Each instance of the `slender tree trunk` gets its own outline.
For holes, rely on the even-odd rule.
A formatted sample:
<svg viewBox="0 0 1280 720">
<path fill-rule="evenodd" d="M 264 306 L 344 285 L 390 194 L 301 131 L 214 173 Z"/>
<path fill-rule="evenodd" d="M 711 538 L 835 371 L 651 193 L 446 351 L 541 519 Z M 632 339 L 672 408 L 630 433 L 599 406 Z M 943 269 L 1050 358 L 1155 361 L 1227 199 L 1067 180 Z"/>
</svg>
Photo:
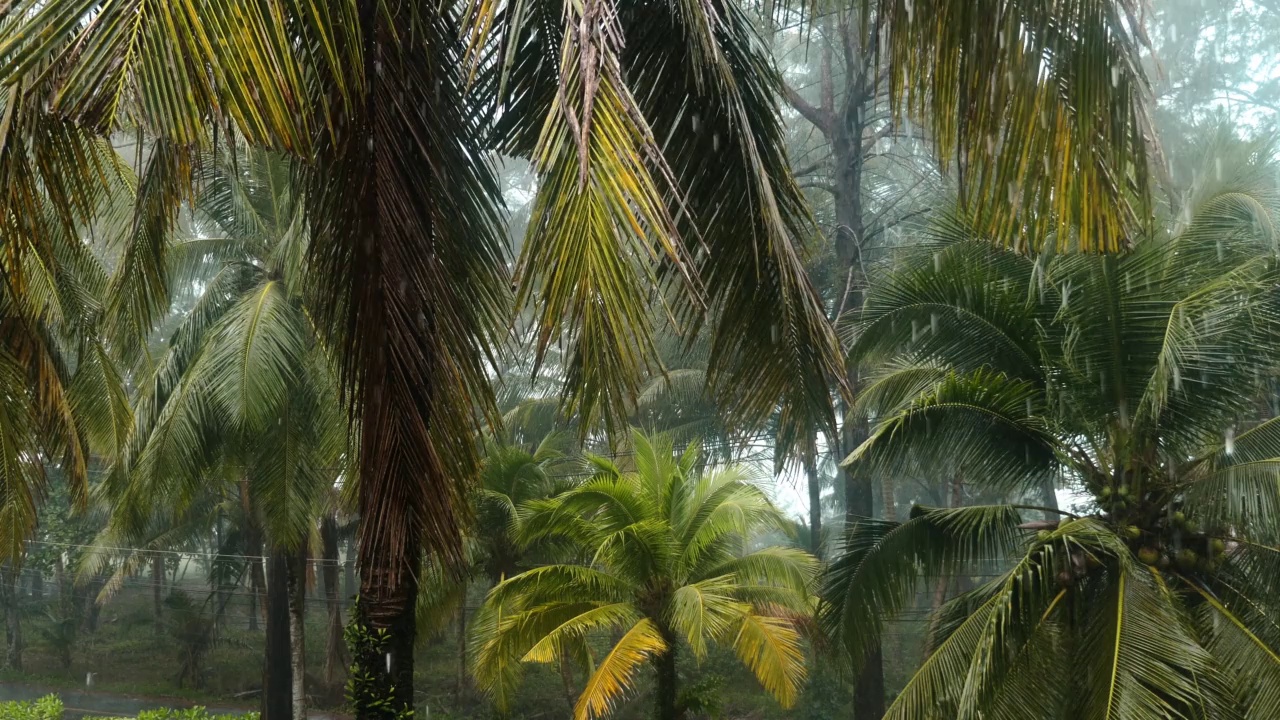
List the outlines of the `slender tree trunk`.
<svg viewBox="0 0 1280 720">
<path fill-rule="evenodd" d="M 568 655 L 562 655 L 559 662 L 559 668 L 566 699 L 570 713 L 575 709 L 577 693 L 574 691 L 572 669 Z"/>
<path fill-rule="evenodd" d="M 264 660 L 261 720 L 292 720 L 292 676 L 289 589 L 288 579 L 290 558 L 287 550 L 272 546 L 269 561 L 269 575 L 267 585 L 266 643 Z"/>
<path fill-rule="evenodd" d="M 460 708 L 466 689 L 468 675 L 467 670 L 467 618 L 466 595 L 464 590 L 463 598 L 458 607 L 457 636 L 457 668 L 454 697 L 455 708 Z"/>
<path fill-rule="evenodd" d="M 322 574 L 328 617 L 326 642 L 325 682 L 329 689 L 338 690 L 345 674 L 346 655 L 343 634 L 342 608 L 339 595 L 338 540 L 337 518 L 331 514 L 323 518 L 320 530 L 322 546 L 323 563 Z"/>
<path fill-rule="evenodd" d="M 263 575 L 261 555 L 263 547 L 262 534 L 245 500 L 246 514 L 249 518 L 245 532 L 245 543 L 249 566 L 249 580 L 250 590 L 248 600 L 249 610 L 248 629 L 255 632 L 259 630 L 259 616 L 263 589 L 265 582 Z M 247 489 L 242 488 L 242 497 L 247 497 Z"/>
<path fill-rule="evenodd" d="M 823 553 L 822 537 L 821 479 L 818 471 L 816 459 L 816 442 L 814 438 L 810 438 L 810 445 L 805 451 L 803 459 L 807 482 L 809 509 L 810 549 L 814 556 L 821 558 Z"/>
<path fill-rule="evenodd" d="M 305 676 L 305 614 L 308 568 L 308 551 L 304 542 L 292 559 L 289 577 L 290 584 L 289 613 L 291 679 L 292 713 L 293 720 L 307 720 L 307 706 Z"/>
<path fill-rule="evenodd" d="M 165 577 L 164 558 L 158 553 L 151 559 L 151 571 L 153 602 L 153 632 L 159 637 L 163 632 L 163 587 L 165 583 Z"/>
<path fill-rule="evenodd" d="M 86 632 L 93 633 L 97 631 L 102 606 L 98 601 L 98 596 L 106 582 L 108 574 L 100 573 L 91 580 L 86 588 L 85 596 L 86 606 L 85 610 L 84 627 Z"/>
<path fill-rule="evenodd" d="M 12 567 L 0 566 L 0 601 L 3 605 L 5 613 L 5 633 L 6 639 L 4 667 L 19 672 L 23 670 L 23 653 L 24 647 L 20 611 L 19 583 L 18 578 L 19 571 Z"/>
<path fill-rule="evenodd" d="M 656 674 L 656 698 L 655 715 L 656 720 L 683 720 L 684 714 L 683 709 L 678 706 L 678 678 L 676 660 L 676 651 L 677 639 L 673 633 L 664 632 L 668 642 L 668 651 L 655 657 L 654 662 Z"/>
<path fill-rule="evenodd" d="M 347 600 L 351 600 L 358 593 L 358 588 L 356 578 L 354 557 L 355 555 L 354 548 L 350 546 L 355 543 L 349 543 L 347 558 L 343 564 L 343 583 L 344 587 L 343 594 Z"/>
</svg>

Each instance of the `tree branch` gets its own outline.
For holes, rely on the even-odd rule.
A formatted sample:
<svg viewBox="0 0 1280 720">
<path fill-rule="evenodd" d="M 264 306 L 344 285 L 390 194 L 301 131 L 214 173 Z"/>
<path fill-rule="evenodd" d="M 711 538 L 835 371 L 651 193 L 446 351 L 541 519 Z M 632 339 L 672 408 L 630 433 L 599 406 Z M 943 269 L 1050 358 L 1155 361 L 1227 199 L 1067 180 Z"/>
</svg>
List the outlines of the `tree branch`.
<svg viewBox="0 0 1280 720">
<path fill-rule="evenodd" d="M 791 86 L 783 83 L 783 94 L 788 104 L 807 120 L 825 134 L 829 134 L 830 124 L 830 119 L 824 111 L 814 106 L 807 101 L 796 91 Z"/>
<path fill-rule="evenodd" d="M 814 188 L 826 191 L 833 195 L 837 192 L 836 186 L 832 183 L 822 180 L 815 179 L 798 183 L 801 189 L 810 188 Z"/>
</svg>

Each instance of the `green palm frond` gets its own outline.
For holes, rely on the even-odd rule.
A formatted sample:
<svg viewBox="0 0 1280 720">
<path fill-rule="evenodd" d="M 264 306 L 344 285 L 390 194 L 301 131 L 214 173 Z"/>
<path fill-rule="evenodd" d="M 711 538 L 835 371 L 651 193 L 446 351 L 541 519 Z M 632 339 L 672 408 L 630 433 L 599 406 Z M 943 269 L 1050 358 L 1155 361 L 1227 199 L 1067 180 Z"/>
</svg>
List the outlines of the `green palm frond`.
<svg viewBox="0 0 1280 720">
<path fill-rule="evenodd" d="M 818 617 L 828 634 L 843 640 L 855 662 L 861 663 L 867 651 L 878 637 L 883 619 L 898 613 L 912 596 L 921 578 L 947 574 L 982 559 L 1005 557 L 1020 548 L 1023 536 L 1019 511 L 1007 506 L 981 506 L 955 509 L 914 509 L 912 518 L 902 523 L 865 518 L 857 520 L 848 533 L 842 554 L 830 566 L 825 574 L 823 592 L 824 604 Z"/>
<path fill-rule="evenodd" d="M 964 375 L 952 373 L 912 398 L 910 403 L 877 422 L 870 437 L 847 457 L 844 464 L 863 464 L 881 472 L 901 472 L 913 461 L 937 466 L 950 466 L 988 486 L 1010 488 L 1030 485 L 1042 479 L 1055 465 L 1058 442 L 1044 420 L 1040 390 L 1033 384 L 981 369 Z"/>
<path fill-rule="evenodd" d="M 1058 246 L 1115 252 L 1145 227 L 1148 203 L 1148 138 L 1154 133 L 1144 104 L 1148 90 L 1139 53 L 1145 41 L 1141 3 L 1130 0 L 1088 0 L 1061 5 L 1014 1 L 994 6 L 943 1 L 880 0 L 876 16 L 877 30 L 883 31 L 893 108 L 927 127 L 944 166 L 956 166 L 965 200 L 990 234 L 1009 246 L 1037 248 L 1056 236 Z"/>
</svg>

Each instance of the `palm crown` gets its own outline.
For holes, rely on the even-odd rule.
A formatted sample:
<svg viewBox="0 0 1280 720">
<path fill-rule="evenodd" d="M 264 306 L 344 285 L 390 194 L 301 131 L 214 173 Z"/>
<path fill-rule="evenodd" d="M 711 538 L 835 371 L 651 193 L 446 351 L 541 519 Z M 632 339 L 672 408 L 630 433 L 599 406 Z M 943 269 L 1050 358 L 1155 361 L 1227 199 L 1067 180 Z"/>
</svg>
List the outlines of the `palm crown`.
<svg viewBox="0 0 1280 720">
<path fill-rule="evenodd" d="M 345 424 L 337 405 L 336 376 L 322 348 L 305 299 L 307 234 L 288 162 L 271 153 L 230 148 L 204 162 L 203 191 L 196 197 L 190 232 L 174 240 L 168 252 L 167 282 L 195 298 L 191 309 L 169 338 L 166 351 L 153 366 L 140 369 L 137 420 L 127 447 L 100 491 L 111 501 L 112 519 L 109 531 L 119 540 L 146 540 L 158 496 L 168 499 L 163 511 L 180 518 L 210 476 L 222 475 L 229 481 L 246 480 L 254 514 L 274 545 L 293 546 L 306 541 L 320 506 L 337 477 L 345 441 Z"/>
<path fill-rule="evenodd" d="M 607 713 L 631 687 L 635 673 L 646 660 L 653 661 L 658 677 L 658 713 L 663 719 L 677 716 L 675 653 L 682 643 L 700 660 L 714 642 L 729 645 L 775 697 L 789 705 L 805 675 L 797 618 L 811 612 L 809 589 L 817 562 L 803 551 L 778 546 L 746 551 L 757 534 L 786 528 L 787 522 L 745 468 L 729 467 L 697 474 L 698 452 L 695 444 L 675 455 L 670 440 L 633 432 L 630 470 L 601 457 L 590 458 L 596 475 L 563 495 L 526 505 L 523 538 L 560 538 L 577 561 L 540 567 L 505 580 L 491 591 L 477 624 L 481 641 L 475 657 L 476 677 L 504 705 L 518 675 L 520 661 L 550 662 L 564 656 L 593 668 L 576 705 L 575 718 L 599 717 Z M 612 628 L 621 635 L 603 657 L 593 658 L 590 641 L 597 632 Z"/>
<path fill-rule="evenodd" d="M 859 659 L 886 616 L 903 608 L 919 576 L 960 574 L 980 561 L 1013 560 L 1006 574 L 942 606 L 933 625 L 932 654 L 890 709 L 887 717 L 1070 717 L 1109 718 L 1272 716 L 1280 711 L 1280 634 L 1267 618 L 1276 611 L 1275 569 L 1280 561 L 1280 419 L 1246 426 L 1280 346 L 1276 309 L 1276 198 L 1264 147 L 1255 146 L 1243 179 L 1198 195 L 1185 222 L 1168 236 L 1146 238 L 1125 256 L 1024 257 L 997 249 L 969 232 L 962 217 L 946 218 L 935 227 L 936 246 L 897 270 L 869 296 L 863 319 L 855 329 L 857 354 L 886 361 L 887 369 L 861 397 L 877 421 L 872 436 L 845 461 L 868 471 L 895 472 L 912 463 L 958 471 L 968 481 L 1016 492 L 1049 477 L 1085 493 L 1093 509 L 1083 517 L 1064 512 L 1062 522 L 1024 523 L 1017 505 L 916 511 L 906 523 L 860 520 L 850 532 L 846 553 L 829 570 L 825 621 Z"/>
</svg>

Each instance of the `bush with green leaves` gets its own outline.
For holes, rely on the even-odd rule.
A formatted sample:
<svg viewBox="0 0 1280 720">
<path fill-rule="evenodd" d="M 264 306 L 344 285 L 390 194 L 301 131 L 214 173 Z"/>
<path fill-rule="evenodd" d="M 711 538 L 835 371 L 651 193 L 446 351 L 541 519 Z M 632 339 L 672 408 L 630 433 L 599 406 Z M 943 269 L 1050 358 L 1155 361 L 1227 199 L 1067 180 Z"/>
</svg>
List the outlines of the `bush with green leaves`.
<svg viewBox="0 0 1280 720">
<path fill-rule="evenodd" d="M 24 702 L 18 701 L 0 703 L 0 720 L 61 720 L 63 713 L 63 703 L 57 695 L 48 695 L 37 700 Z"/>
<path fill-rule="evenodd" d="M 140 711 L 135 718 L 103 717 L 84 716 L 81 720 L 259 720 L 260 716 L 257 712 L 210 714 L 204 706 L 196 706 L 191 708 L 163 708 Z M 57 695 L 51 694 L 34 701 L 17 701 L 0 703 L 0 720 L 62 720 L 64 713 L 64 706 L 62 701 Z"/>
</svg>

